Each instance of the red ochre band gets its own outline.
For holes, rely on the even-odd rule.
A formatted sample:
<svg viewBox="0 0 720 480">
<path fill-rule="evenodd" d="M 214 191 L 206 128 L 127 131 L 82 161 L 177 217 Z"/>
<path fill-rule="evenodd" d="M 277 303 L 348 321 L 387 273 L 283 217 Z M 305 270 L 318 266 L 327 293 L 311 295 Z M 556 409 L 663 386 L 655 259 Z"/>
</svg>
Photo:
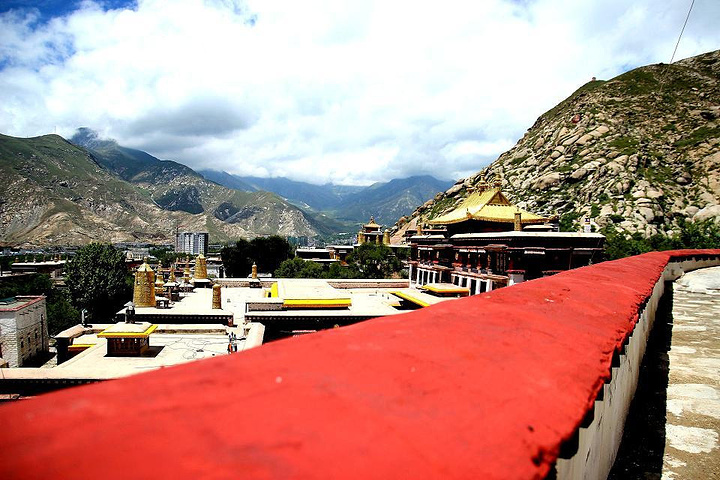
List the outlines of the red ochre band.
<svg viewBox="0 0 720 480">
<path fill-rule="evenodd" d="M 632 332 L 639 313 L 670 258 L 720 254 L 720 250 L 654 253 L 593 265 L 472 297 L 445 302 L 405 314 L 371 320 L 359 324 L 277 342 L 239 354 L 210 359 L 102 383 L 73 388 L 0 407 L 3 446 L 0 452 L 0 478 L 544 478 L 556 460 L 562 442 L 572 437 L 609 374 L 613 355 Z"/>
</svg>

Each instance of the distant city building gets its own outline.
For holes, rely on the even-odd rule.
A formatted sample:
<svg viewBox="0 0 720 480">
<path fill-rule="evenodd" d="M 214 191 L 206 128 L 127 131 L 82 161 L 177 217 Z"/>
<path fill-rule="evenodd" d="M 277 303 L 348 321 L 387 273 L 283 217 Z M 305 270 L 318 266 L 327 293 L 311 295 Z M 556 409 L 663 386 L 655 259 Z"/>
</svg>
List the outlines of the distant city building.
<svg viewBox="0 0 720 480">
<path fill-rule="evenodd" d="M 53 279 L 62 277 L 62 273 L 65 267 L 66 260 L 54 259 L 54 260 L 35 262 L 16 262 L 11 265 L 11 269 L 13 273 L 37 273 L 48 274 Z"/>
<path fill-rule="evenodd" d="M 126 258 L 127 260 L 140 261 L 149 256 L 150 256 L 149 247 L 134 247 L 128 248 L 125 252 Z"/>
<path fill-rule="evenodd" d="M 0 300 L 0 365 L 4 364 L 10 367 L 21 367 L 34 357 L 49 350 L 49 339 L 47 323 L 46 300 L 44 296 L 17 296 Z"/>
<path fill-rule="evenodd" d="M 202 254 L 207 256 L 209 241 L 209 236 L 207 232 L 178 232 L 176 235 L 175 251 L 179 253 L 186 253 L 194 255 Z"/>
</svg>

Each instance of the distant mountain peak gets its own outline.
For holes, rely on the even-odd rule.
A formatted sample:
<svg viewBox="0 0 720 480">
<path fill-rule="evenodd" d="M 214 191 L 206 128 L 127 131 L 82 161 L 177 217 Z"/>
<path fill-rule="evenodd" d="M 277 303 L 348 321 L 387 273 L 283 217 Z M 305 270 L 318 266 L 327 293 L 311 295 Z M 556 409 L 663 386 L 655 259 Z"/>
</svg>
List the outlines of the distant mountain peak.
<svg viewBox="0 0 720 480">
<path fill-rule="evenodd" d="M 102 139 L 97 131 L 88 127 L 79 127 L 74 134 L 69 140 L 72 143 L 76 145 L 91 149 L 97 148 L 103 145 L 117 145 L 117 141 L 110 139 Z"/>
</svg>

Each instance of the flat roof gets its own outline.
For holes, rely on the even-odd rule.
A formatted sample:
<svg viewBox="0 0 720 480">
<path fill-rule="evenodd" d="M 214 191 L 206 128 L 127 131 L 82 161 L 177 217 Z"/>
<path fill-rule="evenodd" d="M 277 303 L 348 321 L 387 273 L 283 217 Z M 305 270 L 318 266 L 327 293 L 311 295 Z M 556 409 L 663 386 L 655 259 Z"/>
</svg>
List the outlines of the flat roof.
<svg viewBox="0 0 720 480">
<path fill-rule="evenodd" d="M 329 285 L 326 280 L 310 279 L 301 279 L 303 282 L 287 281 L 291 279 L 279 279 L 277 282 L 277 298 L 283 299 L 285 308 L 344 308 L 352 306 L 352 300 L 347 290 L 338 290 Z"/>
<path fill-rule="evenodd" d="M 10 297 L 0 300 L 0 312 L 6 312 L 17 311 L 25 307 L 37 302 L 41 300 L 46 297 L 41 295 L 37 296 L 23 296 L 19 295 L 14 297 Z"/>
<path fill-rule="evenodd" d="M 172 316 L 193 315 L 234 315 L 236 320 L 244 316 L 245 304 L 247 300 L 262 298 L 263 294 L 262 289 L 242 287 L 222 287 L 221 292 L 221 309 L 212 309 L 212 289 L 207 288 L 197 289 L 191 292 L 181 293 L 179 301 L 172 302 L 168 308 L 144 307 L 135 307 L 135 316 L 140 318 L 144 315 Z M 124 308 L 117 313 L 124 314 L 126 309 Z"/>
<path fill-rule="evenodd" d="M 41 370 L 59 378 L 63 375 L 74 378 L 82 376 L 89 378 L 108 378 L 121 377 L 159 368 L 185 363 L 195 360 L 229 354 L 227 350 L 229 342 L 227 332 L 238 330 L 219 325 L 215 328 L 208 328 L 208 325 L 160 325 L 157 331 L 150 338 L 149 356 L 107 356 L 107 340 L 94 333 L 89 332 L 74 339 L 73 346 L 88 346 L 85 350 L 63 363 L 52 368 L 45 368 Z M 236 342 L 239 352 L 253 347 L 252 343 L 247 343 L 238 336 Z M 110 327 L 110 325 L 97 325 L 94 330 L 104 327 Z M 261 327 L 257 324 L 251 324 L 251 329 Z"/>
<path fill-rule="evenodd" d="M 398 304 L 398 298 L 402 298 L 422 306 L 426 306 L 454 299 L 433 296 L 414 288 L 400 288 L 389 286 L 385 288 L 353 288 L 337 290 L 328 285 L 329 288 L 350 299 L 352 304 L 345 308 L 330 309 L 326 308 L 318 308 L 308 305 L 303 308 L 297 307 L 284 310 L 253 310 L 247 314 L 261 322 L 263 317 L 273 318 L 290 317 L 336 317 L 340 318 L 357 317 L 364 318 L 394 315 L 406 312 L 395 308 Z M 319 283 L 326 282 L 326 280 L 314 280 L 313 283 Z"/>
</svg>

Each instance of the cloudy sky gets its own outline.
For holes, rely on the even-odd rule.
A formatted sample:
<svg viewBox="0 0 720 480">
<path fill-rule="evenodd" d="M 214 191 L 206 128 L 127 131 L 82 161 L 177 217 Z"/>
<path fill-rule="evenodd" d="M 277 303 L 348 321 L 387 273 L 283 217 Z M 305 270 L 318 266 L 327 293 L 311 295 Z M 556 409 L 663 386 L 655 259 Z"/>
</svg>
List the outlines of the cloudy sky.
<svg viewBox="0 0 720 480">
<path fill-rule="evenodd" d="M 55 132 L 70 138 L 77 127 L 88 126 L 126 146 L 142 149 L 160 158 L 176 160 L 195 168 L 212 168 L 242 175 L 281 176 L 316 183 L 362 184 L 425 173 L 453 180 L 474 173 L 513 145 L 536 118 L 594 76 L 604 80 L 643 64 L 669 62 L 691 0 L 486 0 L 431 2 L 416 1 L 268 0 L 142 0 L 138 1 L 4 0 L 0 2 L 0 133 L 25 137 Z M 720 48 L 720 1 L 696 0 L 675 60 Z"/>
</svg>

